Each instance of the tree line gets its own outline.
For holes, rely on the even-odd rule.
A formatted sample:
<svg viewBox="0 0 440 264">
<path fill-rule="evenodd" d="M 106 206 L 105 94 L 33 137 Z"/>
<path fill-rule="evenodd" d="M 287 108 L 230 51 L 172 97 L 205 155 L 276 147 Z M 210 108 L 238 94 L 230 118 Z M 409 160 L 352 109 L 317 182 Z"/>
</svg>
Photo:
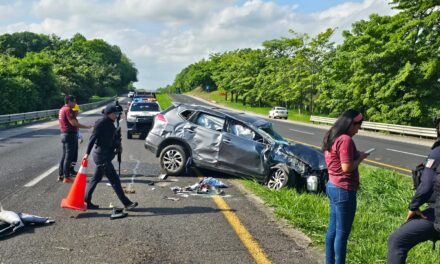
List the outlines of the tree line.
<svg viewBox="0 0 440 264">
<path fill-rule="evenodd" d="M 36 34 L 31 32 L 20 32 L 0 35 L 0 114 L 6 114 L 59 108 L 63 103 L 63 96 L 69 94 L 75 95 L 79 103 L 87 103 L 91 96 L 111 96 L 125 92 L 132 88 L 132 83 L 137 81 L 137 69 L 127 56 L 123 54 L 118 46 L 109 44 L 103 40 L 99 39 L 88 40 L 80 34 L 76 34 L 70 39 L 62 39 L 55 35 Z"/>
<path fill-rule="evenodd" d="M 415 1 L 411 0 L 394 0 L 389 3 L 400 12 L 395 15 L 389 16 L 370 15 L 369 19 L 355 22 L 351 29 L 343 32 L 343 42 L 337 46 L 330 40 L 335 30 L 330 28 L 312 37 L 305 33 L 300 33 L 290 30 L 290 36 L 264 41 L 261 49 L 239 49 L 222 53 L 211 54 L 208 59 L 204 59 L 188 66 L 179 73 L 172 84 L 160 89 L 165 92 L 173 92 L 178 88 L 183 92 L 189 91 L 197 87 L 209 87 L 222 91 L 229 100 L 240 101 L 244 104 L 267 106 L 280 105 L 314 114 L 336 116 L 346 109 L 351 108 L 361 110 L 369 121 L 411 125 L 432 126 L 432 116 L 440 113 L 440 6 L 436 0 Z"/>
</svg>

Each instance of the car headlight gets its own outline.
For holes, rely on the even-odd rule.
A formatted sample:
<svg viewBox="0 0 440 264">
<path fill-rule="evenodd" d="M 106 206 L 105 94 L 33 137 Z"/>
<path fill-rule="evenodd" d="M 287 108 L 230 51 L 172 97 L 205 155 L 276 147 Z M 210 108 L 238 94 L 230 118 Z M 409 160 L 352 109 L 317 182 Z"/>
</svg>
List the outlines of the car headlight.
<svg viewBox="0 0 440 264">
<path fill-rule="evenodd" d="M 318 190 L 318 185 L 319 181 L 318 176 L 314 175 L 309 175 L 311 176 L 307 177 L 307 190 L 313 192 L 317 192 Z"/>
</svg>

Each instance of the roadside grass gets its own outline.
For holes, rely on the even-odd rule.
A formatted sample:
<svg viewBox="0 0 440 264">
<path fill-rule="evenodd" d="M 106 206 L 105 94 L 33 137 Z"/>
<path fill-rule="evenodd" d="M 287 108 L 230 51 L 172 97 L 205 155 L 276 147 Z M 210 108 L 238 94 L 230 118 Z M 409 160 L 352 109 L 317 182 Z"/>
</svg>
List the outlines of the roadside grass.
<svg viewBox="0 0 440 264">
<path fill-rule="evenodd" d="M 201 88 L 197 88 L 187 93 L 188 94 L 202 98 L 209 101 L 214 101 L 219 104 L 240 110 L 252 112 L 266 116 L 267 116 L 272 107 L 252 107 L 248 105 L 243 105 L 240 101 L 236 102 L 231 102 L 230 99 L 226 102 L 225 97 L 226 96 L 220 95 L 221 91 L 204 92 Z M 296 110 L 292 109 L 288 109 L 289 112 L 288 117 L 289 120 L 292 120 L 304 122 L 310 122 L 310 115 L 303 114 L 299 114 Z"/>
<path fill-rule="evenodd" d="M 169 107 L 172 103 L 172 99 L 167 95 L 169 94 L 162 94 L 156 93 L 156 98 L 160 105 L 161 109 L 165 109 Z"/>
<path fill-rule="evenodd" d="M 357 212 L 348 244 L 347 263 L 386 263 L 387 249 L 387 241 L 389 237 L 406 219 L 407 207 L 413 194 L 411 178 L 405 175 L 363 164 L 360 168 L 361 182 L 361 188 L 358 194 Z M 277 217 L 284 218 L 293 226 L 301 230 L 312 239 L 313 243 L 319 247 L 324 248 L 325 244 L 325 238 L 329 216 L 329 202 L 325 195 L 299 192 L 292 188 L 272 191 L 252 180 L 243 180 L 244 185 L 262 198 L 269 206 L 273 207 Z M 425 242 L 412 249 L 408 255 L 407 263 L 440 263 L 440 253 L 438 248 L 433 252 L 432 247 L 432 242 Z"/>
</svg>

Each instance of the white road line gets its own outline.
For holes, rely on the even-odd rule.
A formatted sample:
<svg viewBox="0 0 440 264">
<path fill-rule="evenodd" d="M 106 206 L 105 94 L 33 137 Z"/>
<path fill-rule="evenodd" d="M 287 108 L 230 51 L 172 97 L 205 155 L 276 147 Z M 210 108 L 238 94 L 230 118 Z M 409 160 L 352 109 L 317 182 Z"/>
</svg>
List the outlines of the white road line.
<svg viewBox="0 0 440 264">
<path fill-rule="evenodd" d="M 388 148 L 385 150 L 401 153 L 411 155 L 420 157 L 427 158 L 427 156 L 426 155 L 422 155 L 408 152 L 396 150 L 394 149 L 388 149 Z"/>
<path fill-rule="evenodd" d="M 31 187 L 35 185 L 46 177 L 52 173 L 57 169 L 58 169 L 58 166 L 54 166 L 52 167 L 26 184 L 25 183 L 24 187 Z"/>
<path fill-rule="evenodd" d="M 289 129 L 289 130 L 301 133 L 312 135 L 314 135 L 314 133 L 313 132 L 309 132 L 292 129 Z"/>
</svg>

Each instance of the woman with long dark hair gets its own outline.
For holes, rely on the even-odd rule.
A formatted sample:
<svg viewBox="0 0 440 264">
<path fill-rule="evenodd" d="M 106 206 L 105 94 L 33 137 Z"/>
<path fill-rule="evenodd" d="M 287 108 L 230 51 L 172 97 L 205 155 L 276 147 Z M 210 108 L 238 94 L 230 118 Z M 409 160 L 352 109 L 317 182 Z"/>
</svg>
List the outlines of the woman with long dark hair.
<svg viewBox="0 0 440 264">
<path fill-rule="evenodd" d="M 356 211 L 356 196 L 359 185 L 359 178 L 358 165 L 369 155 L 357 150 L 352 138 L 357 133 L 361 126 L 363 119 L 362 114 L 355 110 L 351 109 L 344 112 L 324 136 L 322 149 L 324 152 L 329 174 L 329 180 L 327 184 L 326 190 L 330 203 L 330 219 L 326 236 L 326 264 L 340 264 L 345 263 L 347 243 Z"/>
</svg>

